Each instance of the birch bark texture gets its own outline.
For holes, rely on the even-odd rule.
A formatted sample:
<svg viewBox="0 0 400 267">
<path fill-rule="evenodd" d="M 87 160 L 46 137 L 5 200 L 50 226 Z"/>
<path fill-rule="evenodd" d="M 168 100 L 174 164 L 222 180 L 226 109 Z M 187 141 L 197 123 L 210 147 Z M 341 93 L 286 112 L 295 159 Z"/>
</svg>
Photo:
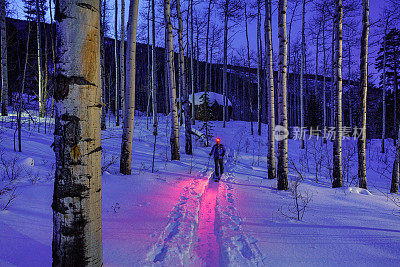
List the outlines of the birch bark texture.
<svg viewBox="0 0 400 267">
<path fill-rule="evenodd" d="M 301 44 L 301 56 L 300 61 L 301 59 L 300 80 L 300 130 L 302 131 L 304 128 L 304 78 L 305 58 L 305 12 L 306 0 L 303 0 L 302 7 L 302 24 L 301 37 L 302 35 Z M 301 149 L 305 149 L 304 137 L 302 137 L 301 140 Z"/>
<path fill-rule="evenodd" d="M 342 41 L 343 43 L 342 31 L 343 11 L 342 0 L 335 0 L 335 15 L 334 19 L 335 41 L 334 79 L 335 99 L 335 103 L 334 107 L 335 113 L 335 139 L 333 145 L 333 178 L 332 187 L 335 188 L 342 187 L 343 182 L 342 169 Z"/>
<path fill-rule="evenodd" d="M 53 200 L 52 206 L 53 212 L 53 237 L 52 248 L 53 266 L 102 266 L 101 184 L 101 132 L 100 125 L 101 107 L 100 32 L 100 0 L 60 0 L 56 3 L 57 39 L 57 49 L 58 61 L 56 67 L 57 88 L 54 95 L 56 103 L 54 146 L 56 165 Z"/>
<path fill-rule="evenodd" d="M 279 41 L 278 81 L 278 123 L 283 129 L 287 130 L 288 126 L 287 117 L 287 81 L 286 77 L 287 75 L 287 39 L 286 22 L 287 0 L 279 0 L 278 7 L 278 23 L 279 31 L 278 35 Z M 287 154 L 288 142 L 287 137 L 278 140 L 278 148 L 277 155 L 278 153 L 277 176 L 278 183 L 277 188 L 279 190 L 288 190 L 287 163 Z"/>
<path fill-rule="evenodd" d="M 39 112 L 39 117 L 44 117 L 45 108 L 43 96 L 43 83 L 42 78 L 43 80 L 42 73 L 42 64 L 41 60 L 42 56 L 41 47 L 41 34 L 40 17 L 39 0 L 36 0 L 36 18 L 37 32 L 36 30 L 37 38 L 37 53 L 38 73 L 38 92 Z"/>
<path fill-rule="evenodd" d="M 167 54 L 169 86 L 171 115 L 171 132 L 170 136 L 171 154 L 171 160 L 180 160 L 179 145 L 179 123 L 177 111 L 176 83 L 175 78 L 174 56 L 173 37 L 173 29 L 171 21 L 171 11 L 170 0 L 164 0 L 164 13 L 167 30 Z"/>
<path fill-rule="evenodd" d="M 3 116 L 7 116 L 8 114 L 8 74 L 7 51 L 6 23 L 5 12 L 6 14 L 5 9 L 6 4 L 5 1 L 1 1 L 0 8 L 0 24 L 1 30 L 0 28 L 1 38 L 1 115 Z"/>
<path fill-rule="evenodd" d="M 398 135 L 397 144 L 396 148 L 395 159 L 393 167 L 392 178 L 391 184 L 391 188 L 390 192 L 396 194 L 398 194 L 399 183 L 400 169 L 400 128 L 399 126 Z"/>
<path fill-rule="evenodd" d="M 186 71 L 184 61 L 185 57 L 184 56 L 183 31 L 183 24 L 180 7 L 180 0 L 176 0 L 176 4 L 179 27 L 178 29 L 179 49 L 179 68 L 181 72 L 180 85 L 182 89 L 182 96 L 180 100 L 183 104 L 184 113 L 185 121 L 185 153 L 191 156 L 193 152 L 192 145 L 191 129 L 190 110 L 190 106 L 188 96 L 188 92 L 186 80 Z"/>
<path fill-rule="evenodd" d="M 367 62 L 368 56 L 368 49 L 369 27 L 369 0 L 362 0 L 363 8 L 363 26 L 361 42 L 361 49 L 360 58 L 361 62 L 360 67 L 361 78 L 360 76 L 361 86 L 361 102 L 360 100 L 361 108 L 361 119 L 359 128 L 363 129 L 358 139 L 358 169 L 359 187 L 362 188 L 367 189 L 366 168 L 366 157 L 365 153 L 366 145 L 366 131 L 367 109 L 367 100 L 368 78 L 368 66 Z"/>
<path fill-rule="evenodd" d="M 133 0 L 130 2 L 127 32 L 127 46 L 126 69 L 126 80 L 127 80 L 125 92 L 125 114 L 123 122 L 122 144 L 121 149 L 120 169 L 120 173 L 127 175 L 131 174 L 132 151 L 133 139 L 135 105 L 136 77 L 136 45 L 137 23 L 139 0 Z"/>
<path fill-rule="evenodd" d="M 227 60 L 228 54 L 227 56 L 228 44 L 228 25 L 229 13 L 228 15 L 229 9 L 229 0 L 225 0 L 224 9 L 224 31 L 223 52 L 223 126 L 225 129 L 226 125 L 226 119 L 227 109 L 226 104 L 227 84 Z"/>
<path fill-rule="evenodd" d="M 120 89 L 122 108 L 122 113 L 123 119 L 125 116 L 125 86 L 126 84 L 125 79 L 126 75 L 125 64 L 125 1 L 121 1 L 121 16 L 120 35 L 121 33 L 120 40 L 120 66 L 119 64 L 120 72 L 120 85 L 121 91 Z"/>
<path fill-rule="evenodd" d="M 258 10 L 257 15 L 257 117 L 258 127 L 257 131 L 259 136 L 261 136 L 261 93 L 261 57 L 261 53 L 260 42 L 259 42 L 261 34 L 261 0 L 257 0 L 257 6 Z"/>
<path fill-rule="evenodd" d="M 268 105 L 269 109 L 268 114 L 268 153 L 267 157 L 268 173 L 268 179 L 276 179 L 275 154 L 275 91 L 274 84 L 273 55 L 272 32 L 272 22 L 271 24 L 272 17 L 271 0 L 265 0 L 265 31 L 266 47 L 265 45 L 266 53 L 266 71 L 268 99 Z"/>
</svg>

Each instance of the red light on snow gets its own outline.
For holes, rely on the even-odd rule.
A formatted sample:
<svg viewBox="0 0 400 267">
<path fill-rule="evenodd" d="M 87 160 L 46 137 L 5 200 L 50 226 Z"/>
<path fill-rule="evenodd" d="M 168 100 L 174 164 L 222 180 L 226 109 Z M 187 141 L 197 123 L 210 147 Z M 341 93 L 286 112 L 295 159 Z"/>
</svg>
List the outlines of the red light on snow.
<svg viewBox="0 0 400 267">
<path fill-rule="evenodd" d="M 220 142 L 220 138 L 217 138 L 216 141 L 219 142 Z"/>
</svg>

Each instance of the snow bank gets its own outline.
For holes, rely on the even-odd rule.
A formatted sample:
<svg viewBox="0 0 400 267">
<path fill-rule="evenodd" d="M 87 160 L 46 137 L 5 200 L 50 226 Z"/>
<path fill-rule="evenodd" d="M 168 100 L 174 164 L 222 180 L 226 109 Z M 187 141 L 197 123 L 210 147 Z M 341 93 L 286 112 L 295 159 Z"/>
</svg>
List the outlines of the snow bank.
<svg viewBox="0 0 400 267">
<path fill-rule="evenodd" d="M 224 102 L 223 99 L 224 101 L 223 95 L 213 92 L 208 92 L 208 96 L 210 101 L 210 104 L 208 105 L 212 106 L 216 101 L 219 105 L 223 106 Z M 201 98 L 204 94 L 204 92 L 199 92 L 194 94 L 195 98 L 195 105 L 198 105 L 203 103 L 202 99 Z M 231 101 L 227 98 L 227 102 L 228 106 L 232 106 L 232 105 Z M 192 103 L 192 96 L 190 93 L 189 98 L 189 102 Z"/>
<path fill-rule="evenodd" d="M 32 167 L 36 164 L 34 164 L 34 159 L 30 157 L 26 158 L 20 161 L 19 164 L 21 167 L 30 168 L 28 167 Z"/>
<path fill-rule="evenodd" d="M 372 193 L 366 189 L 355 187 L 349 187 L 345 189 L 346 194 L 347 193 L 351 193 L 367 195 L 372 195 Z"/>
</svg>

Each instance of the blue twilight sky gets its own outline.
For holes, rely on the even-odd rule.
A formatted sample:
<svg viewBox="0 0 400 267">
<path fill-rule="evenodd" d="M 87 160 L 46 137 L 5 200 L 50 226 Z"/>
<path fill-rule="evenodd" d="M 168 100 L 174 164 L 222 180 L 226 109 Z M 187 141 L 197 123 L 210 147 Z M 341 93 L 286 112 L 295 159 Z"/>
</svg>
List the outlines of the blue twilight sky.
<svg viewBox="0 0 400 267">
<path fill-rule="evenodd" d="M 373 81 L 376 85 L 378 77 L 374 64 L 377 51 L 379 46 L 377 44 L 382 37 L 379 29 L 374 22 L 378 21 L 382 13 L 386 7 L 390 7 L 390 0 L 370 0 L 370 23 L 373 24 L 370 29 L 369 71 L 373 76 Z M 235 57 L 241 64 L 240 55 L 242 55 L 246 45 L 244 18 L 230 31 L 231 40 L 229 52 L 229 61 Z M 141 0 L 139 8 L 139 21 L 138 40 L 145 42 L 147 34 L 147 24 L 146 20 L 148 0 Z M 358 72 L 359 66 L 359 46 L 360 38 L 356 38 L 355 42 L 351 47 L 352 60 L 351 64 L 351 70 L 353 77 Z M 310 62 L 308 68 L 310 73 L 315 73 L 315 41 L 310 37 L 306 39 L 308 50 L 308 61 Z M 301 3 L 297 8 L 296 12 L 297 16 L 293 24 L 291 39 L 293 43 L 300 39 L 301 23 L 300 17 L 301 9 Z M 23 0 L 9 0 L 12 17 L 23 19 Z M 255 59 L 257 29 L 255 21 L 249 22 L 249 39 L 251 52 Z M 113 38 L 114 20 L 114 9 L 115 1 L 109 0 L 107 2 L 109 26 L 110 30 L 107 35 Z M 278 48 L 277 25 L 277 1 L 273 1 L 273 30 L 274 52 L 275 54 Z M 349 32 L 344 28 L 343 34 L 345 40 L 347 35 L 352 35 L 361 36 L 361 17 L 362 9 L 361 0 L 359 0 L 359 16 L 353 19 L 359 23 L 357 27 Z M 312 19 L 315 15 L 313 1 L 307 2 L 306 28 L 313 28 Z M 198 17 L 202 20 L 206 19 L 206 10 L 208 6 L 208 0 L 199 0 L 195 10 L 199 13 Z M 212 20 L 217 26 L 222 27 L 222 19 L 218 12 L 218 5 L 213 6 Z M 200 36 L 200 56 L 204 61 L 205 57 L 205 47 L 204 42 L 205 32 L 205 27 L 201 27 L 204 31 Z M 157 45 L 163 46 L 163 32 L 160 27 L 156 34 Z M 288 0 L 288 8 L 287 20 L 290 21 L 291 10 L 296 0 Z M 327 31 L 327 57 L 330 58 L 330 33 Z M 345 58 L 343 73 L 345 79 L 348 75 L 347 59 Z M 250 7 L 255 0 L 250 1 L 246 1 L 249 13 L 256 11 Z M 158 21 L 162 21 L 162 9 L 159 9 L 156 16 Z M 320 51 L 319 64 L 319 71 L 322 72 L 322 51 Z M 125 0 L 126 18 L 128 17 L 129 1 Z M 187 1 L 181 1 L 183 13 L 186 10 Z M 222 46 L 223 39 L 221 35 L 216 44 Z M 221 56 L 218 55 L 214 57 L 214 62 L 220 60 Z M 347 50 L 347 45 L 344 41 L 344 49 Z M 121 0 L 118 0 L 119 10 Z M 183 14 L 184 21 L 186 17 L 185 12 Z M 345 57 L 348 51 L 344 51 Z M 264 10 L 262 10 L 262 15 L 264 15 Z M 218 3 L 218 0 L 213 1 Z M 49 20 L 49 15 L 46 19 Z"/>
</svg>

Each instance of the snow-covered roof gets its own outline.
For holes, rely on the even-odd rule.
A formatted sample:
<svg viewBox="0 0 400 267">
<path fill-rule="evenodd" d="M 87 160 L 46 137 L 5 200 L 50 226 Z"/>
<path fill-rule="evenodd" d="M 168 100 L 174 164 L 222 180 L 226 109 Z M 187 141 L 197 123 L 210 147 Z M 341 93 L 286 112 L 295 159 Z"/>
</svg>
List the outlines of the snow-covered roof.
<svg viewBox="0 0 400 267">
<path fill-rule="evenodd" d="M 210 101 L 210 106 L 214 104 L 216 101 L 219 105 L 223 106 L 223 95 L 213 92 L 208 92 L 208 96 Z M 199 92 L 194 94 L 195 98 L 195 105 L 198 105 L 204 102 L 202 100 L 201 98 L 204 94 L 204 92 Z M 231 101 L 227 98 L 227 102 L 228 106 L 232 106 L 232 105 Z M 190 93 L 189 98 L 189 102 L 192 103 L 192 96 Z"/>
</svg>

